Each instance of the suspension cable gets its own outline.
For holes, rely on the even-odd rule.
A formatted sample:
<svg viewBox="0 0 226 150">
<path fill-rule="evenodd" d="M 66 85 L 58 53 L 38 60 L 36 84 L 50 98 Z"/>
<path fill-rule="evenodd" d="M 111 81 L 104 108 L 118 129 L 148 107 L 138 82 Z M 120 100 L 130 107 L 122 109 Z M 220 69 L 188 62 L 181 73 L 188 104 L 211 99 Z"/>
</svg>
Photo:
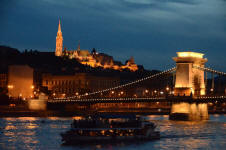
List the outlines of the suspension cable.
<svg viewBox="0 0 226 150">
<path fill-rule="evenodd" d="M 217 74 L 221 75 L 226 76 L 226 73 L 224 72 L 218 71 L 210 68 L 204 67 L 192 66 L 195 68 L 205 71 Z"/>
<path fill-rule="evenodd" d="M 147 77 L 142 78 L 128 83 L 117 86 L 110 88 L 105 89 L 93 92 L 83 94 L 83 95 L 74 96 L 70 97 L 60 98 L 53 98 L 57 100 L 62 99 L 68 99 L 79 98 L 81 97 L 93 95 L 109 91 L 118 89 L 124 87 L 138 83 L 149 79 L 154 78 L 158 76 L 172 72 L 176 70 L 176 67 L 174 67 L 172 68 L 159 73 L 152 75 L 151 75 Z"/>
</svg>

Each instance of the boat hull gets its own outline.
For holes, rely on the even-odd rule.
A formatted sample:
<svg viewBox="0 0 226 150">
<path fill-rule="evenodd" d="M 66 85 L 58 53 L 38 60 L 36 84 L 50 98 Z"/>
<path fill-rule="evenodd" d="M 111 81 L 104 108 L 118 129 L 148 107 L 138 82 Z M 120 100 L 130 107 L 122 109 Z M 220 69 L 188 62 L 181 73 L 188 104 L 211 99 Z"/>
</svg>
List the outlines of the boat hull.
<svg viewBox="0 0 226 150">
<path fill-rule="evenodd" d="M 69 134 L 61 134 L 62 138 L 62 140 L 64 143 L 65 144 L 80 144 L 103 143 L 111 143 L 128 142 L 134 142 L 155 140 L 160 139 L 160 134 L 157 130 L 150 135 L 148 136 L 139 136 L 141 135 L 133 136 L 94 136 L 81 136 Z"/>
</svg>

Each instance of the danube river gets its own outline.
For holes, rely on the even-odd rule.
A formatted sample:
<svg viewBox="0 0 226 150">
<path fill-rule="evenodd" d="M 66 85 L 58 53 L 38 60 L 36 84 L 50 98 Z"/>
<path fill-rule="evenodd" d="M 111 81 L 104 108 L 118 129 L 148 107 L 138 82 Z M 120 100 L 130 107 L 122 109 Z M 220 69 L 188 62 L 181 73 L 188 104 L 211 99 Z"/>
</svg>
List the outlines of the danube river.
<svg viewBox="0 0 226 150">
<path fill-rule="evenodd" d="M 161 135 L 161 139 L 160 140 L 145 142 L 140 142 L 127 144 L 123 143 L 116 144 L 92 145 L 84 145 L 66 146 L 62 145 L 60 133 L 64 132 L 70 129 L 70 125 L 73 119 L 74 118 L 60 118 L 56 117 L 42 118 L 27 117 L 9 118 L 0 118 L 0 149 L 17 149 L 22 150 L 33 149 L 31 150 L 41 149 L 56 150 L 60 149 L 64 150 L 81 149 L 119 149 L 126 150 L 135 149 L 133 150 L 141 149 L 148 150 L 152 149 L 154 150 L 165 149 L 169 149 L 173 150 L 178 149 L 217 149 L 221 150 L 225 149 L 226 145 L 226 115 L 210 115 L 210 119 L 207 121 L 196 122 L 184 121 L 169 121 L 167 116 L 159 115 L 151 115 L 144 117 L 158 125 L 157 130 L 159 130 Z"/>
</svg>

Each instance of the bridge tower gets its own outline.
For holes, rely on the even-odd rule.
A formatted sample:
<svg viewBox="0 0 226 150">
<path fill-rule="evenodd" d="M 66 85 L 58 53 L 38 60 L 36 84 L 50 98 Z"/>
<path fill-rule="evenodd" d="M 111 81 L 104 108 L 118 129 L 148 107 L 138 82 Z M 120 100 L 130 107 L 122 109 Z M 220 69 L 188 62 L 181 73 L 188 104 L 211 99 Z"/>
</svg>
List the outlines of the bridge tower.
<svg viewBox="0 0 226 150">
<path fill-rule="evenodd" d="M 180 95 L 181 96 L 191 96 L 189 95 L 196 96 L 205 95 L 205 86 L 204 75 L 204 71 L 197 68 L 198 67 L 204 68 L 204 65 L 207 61 L 207 59 L 202 57 L 205 55 L 201 53 L 191 52 L 177 52 L 177 57 L 173 57 L 173 59 L 176 63 L 176 77 L 174 91 L 174 95 L 176 96 Z"/>
</svg>

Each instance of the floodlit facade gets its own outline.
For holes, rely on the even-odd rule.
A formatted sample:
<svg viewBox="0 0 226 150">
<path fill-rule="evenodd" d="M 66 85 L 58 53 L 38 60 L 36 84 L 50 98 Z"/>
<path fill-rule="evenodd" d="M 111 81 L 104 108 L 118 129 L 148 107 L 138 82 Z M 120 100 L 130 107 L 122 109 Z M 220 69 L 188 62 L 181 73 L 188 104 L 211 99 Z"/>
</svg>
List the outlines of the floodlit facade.
<svg viewBox="0 0 226 150">
<path fill-rule="evenodd" d="M 11 65 L 13 66 L 9 66 L 8 75 L 8 92 L 10 97 L 17 98 L 25 99 L 28 98 L 32 98 L 33 96 L 34 85 L 33 84 L 33 72 L 34 72 L 33 68 L 32 68 L 27 65 Z"/>
<path fill-rule="evenodd" d="M 176 68 L 177 66 L 176 73 L 176 79 L 175 84 L 174 95 L 179 96 L 177 95 L 184 96 L 189 96 L 191 95 L 196 96 L 205 95 L 205 88 L 204 75 L 204 71 L 197 68 L 198 67 L 199 67 L 203 68 L 205 63 L 207 62 L 207 59 L 202 57 L 205 55 L 201 53 L 191 52 L 177 52 L 177 57 L 173 57 L 173 59 L 176 63 Z"/>
<path fill-rule="evenodd" d="M 54 97 L 58 97 L 73 96 L 83 94 L 87 92 L 90 92 L 104 89 L 112 87 L 117 86 L 120 84 L 120 78 L 118 77 L 110 77 L 96 76 L 84 73 L 78 73 L 74 75 L 59 75 L 45 74 L 42 76 L 42 80 L 43 80 L 42 86 L 47 87 L 48 90 L 52 93 Z"/>
</svg>

